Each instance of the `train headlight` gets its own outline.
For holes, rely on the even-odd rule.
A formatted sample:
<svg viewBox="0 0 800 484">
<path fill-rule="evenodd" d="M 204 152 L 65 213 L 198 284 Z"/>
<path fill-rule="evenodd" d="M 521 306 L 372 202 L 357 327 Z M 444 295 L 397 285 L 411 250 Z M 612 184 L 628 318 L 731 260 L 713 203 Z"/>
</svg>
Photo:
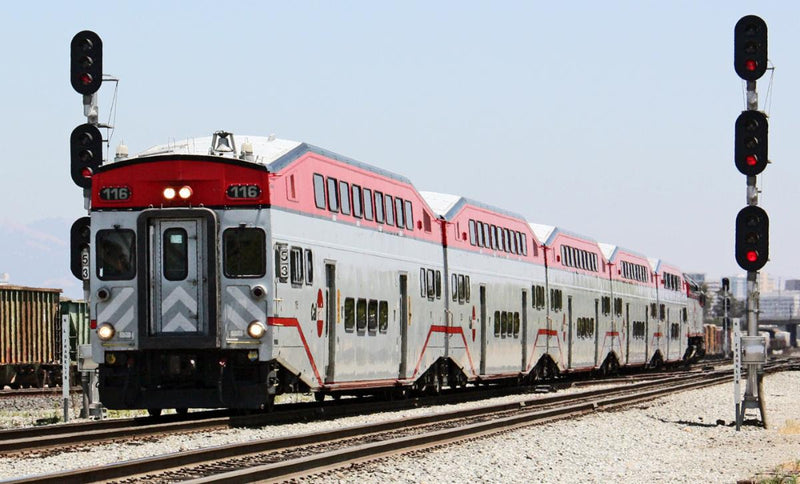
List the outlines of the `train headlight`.
<svg viewBox="0 0 800 484">
<path fill-rule="evenodd" d="M 180 198 L 185 200 L 191 197 L 193 193 L 191 187 L 187 186 L 182 186 L 178 191 L 178 195 Z"/>
<path fill-rule="evenodd" d="M 96 330 L 98 338 L 103 341 L 107 341 L 111 339 L 115 334 L 115 330 L 112 324 L 106 322 L 99 325 Z"/>
<path fill-rule="evenodd" d="M 266 328 L 262 322 L 255 320 L 257 321 L 253 321 L 248 325 L 247 332 L 250 337 L 254 339 L 259 339 L 263 337 L 266 332 Z"/>
<path fill-rule="evenodd" d="M 251 288 L 251 293 L 254 298 L 259 299 L 260 299 L 266 296 L 266 290 L 263 285 L 256 285 Z"/>
<path fill-rule="evenodd" d="M 173 187 L 168 187 L 163 190 L 163 195 L 165 199 L 170 200 L 174 199 L 176 195 L 176 191 Z"/>
</svg>

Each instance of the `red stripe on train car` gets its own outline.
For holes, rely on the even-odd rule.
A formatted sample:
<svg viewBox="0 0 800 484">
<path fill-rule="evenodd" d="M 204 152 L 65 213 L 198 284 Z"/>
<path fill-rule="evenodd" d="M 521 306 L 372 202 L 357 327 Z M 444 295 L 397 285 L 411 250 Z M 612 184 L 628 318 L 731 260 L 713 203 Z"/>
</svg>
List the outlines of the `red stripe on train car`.
<svg viewBox="0 0 800 484">
<path fill-rule="evenodd" d="M 267 317 L 268 325 L 275 326 L 292 327 L 296 327 L 297 329 L 305 350 L 315 376 L 317 379 L 321 387 L 324 383 L 319 374 L 314 359 L 299 322 L 296 318 Z"/>
</svg>

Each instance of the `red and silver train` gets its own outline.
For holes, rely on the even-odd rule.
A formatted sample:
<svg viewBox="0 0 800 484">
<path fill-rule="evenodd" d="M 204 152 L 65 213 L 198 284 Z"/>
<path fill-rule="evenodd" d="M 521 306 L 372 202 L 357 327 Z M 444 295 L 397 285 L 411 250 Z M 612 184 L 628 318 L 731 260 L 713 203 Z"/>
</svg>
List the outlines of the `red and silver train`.
<svg viewBox="0 0 800 484">
<path fill-rule="evenodd" d="M 238 137 L 219 131 L 212 136 L 155 147 L 135 156 L 103 164 L 91 173 L 90 216 L 82 219 L 88 252 L 83 261 L 91 299 L 93 358 L 99 363 L 100 399 L 107 408 L 176 409 L 209 407 L 260 408 L 271 405 L 277 393 L 313 391 L 319 399 L 327 395 L 429 391 L 468 384 L 529 381 L 561 373 L 612 370 L 620 366 L 654 366 L 688 359 L 703 351 L 702 311 L 693 287 L 677 267 L 555 227 L 531 224 L 520 215 L 459 196 L 419 192 L 407 178 L 307 144 L 268 137 Z"/>
</svg>

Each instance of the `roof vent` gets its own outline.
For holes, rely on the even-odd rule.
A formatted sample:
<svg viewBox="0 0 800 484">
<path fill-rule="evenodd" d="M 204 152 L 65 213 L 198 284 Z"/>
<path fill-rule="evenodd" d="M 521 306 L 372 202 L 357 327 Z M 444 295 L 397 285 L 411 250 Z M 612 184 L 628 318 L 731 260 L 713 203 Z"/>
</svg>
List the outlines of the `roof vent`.
<svg viewBox="0 0 800 484">
<path fill-rule="evenodd" d="M 124 143 L 120 143 L 117 148 L 116 151 L 115 157 L 115 161 L 120 161 L 128 158 L 129 154 L 128 147 Z"/>
<path fill-rule="evenodd" d="M 209 154 L 214 155 L 222 156 L 228 153 L 235 153 L 236 149 L 233 134 L 225 131 L 216 131 L 213 135 L 211 146 L 209 149 Z"/>
<path fill-rule="evenodd" d="M 253 146 L 250 142 L 246 140 L 242 145 L 241 153 L 240 155 L 240 159 L 251 162 L 254 161 L 254 155 Z"/>
</svg>

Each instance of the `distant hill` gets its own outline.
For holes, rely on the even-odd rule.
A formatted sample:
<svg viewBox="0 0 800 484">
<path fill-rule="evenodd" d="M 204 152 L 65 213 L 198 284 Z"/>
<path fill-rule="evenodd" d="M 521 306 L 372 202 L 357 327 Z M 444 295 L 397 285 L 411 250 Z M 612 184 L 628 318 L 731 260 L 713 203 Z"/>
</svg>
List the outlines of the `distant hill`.
<svg viewBox="0 0 800 484">
<path fill-rule="evenodd" d="M 77 299 L 83 299 L 82 284 L 73 277 L 69 269 L 69 231 L 73 221 L 62 218 L 50 218 L 38 220 L 25 225 L 6 219 L 0 218 L 0 282 L 6 278 L 2 274 L 8 274 L 7 283 L 14 285 L 50 288 L 62 288 L 64 296 Z"/>
</svg>

